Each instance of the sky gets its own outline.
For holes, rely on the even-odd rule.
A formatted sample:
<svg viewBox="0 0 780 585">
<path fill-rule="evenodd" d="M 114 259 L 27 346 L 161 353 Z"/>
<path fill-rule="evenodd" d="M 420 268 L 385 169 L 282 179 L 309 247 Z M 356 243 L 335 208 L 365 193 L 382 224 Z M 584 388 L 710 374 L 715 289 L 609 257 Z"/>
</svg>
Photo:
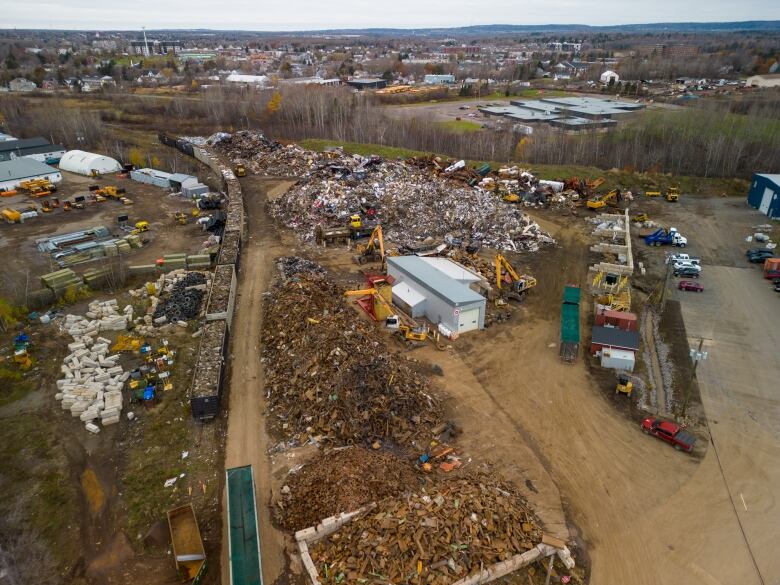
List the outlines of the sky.
<svg viewBox="0 0 780 585">
<path fill-rule="evenodd" d="M 664 22 L 707 22 L 743 20 L 780 20 L 780 2 L 776 0 L 745 0 L 735 3 L 731 0 L 397 0 L 390 2 L 364 0 L 135 0 L 122 2 L 117 0 L 0 0 L 0 28 L 111 30 L 190 28 L 276 31 L 379 27 L 396 28 L 449 27 L 483 24 L 577 24 L 604 25 Z"/>
</svg>

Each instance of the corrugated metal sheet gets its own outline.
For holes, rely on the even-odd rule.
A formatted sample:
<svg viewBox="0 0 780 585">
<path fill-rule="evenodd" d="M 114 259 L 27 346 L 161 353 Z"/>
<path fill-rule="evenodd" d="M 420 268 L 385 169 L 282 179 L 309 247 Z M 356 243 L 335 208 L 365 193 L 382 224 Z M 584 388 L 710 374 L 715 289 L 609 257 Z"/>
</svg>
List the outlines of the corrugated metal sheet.
<svg viewBox="0 0 780 585">
<path fill-rule="evenodd" d="M 456 306 L 469 303 L 485 301 L 484 297 L 472 290 L 466 285 L 452 279 L 417 256 L 403 256 L 399 257 L 388 257 L 388 266 L 394 266 L 398 269 L 429 289 L 434 291 Z"/>
<path fill-rule="evenodd" d="M 580 343 L 579 317 L 579 305 L 575 304 L 566 303 L 562 305 L 561 316 L 560 341 L 568 343 Z"/>
<path fill-rule="evenodd" d="M 638 332 L 626 331 L 612 327 L 608 327 L 594 326 L 592 332 L 592 343 L 601 346 L 605 346 L 624 349 L 639 350 L 640 338 Z"/>
</svg>

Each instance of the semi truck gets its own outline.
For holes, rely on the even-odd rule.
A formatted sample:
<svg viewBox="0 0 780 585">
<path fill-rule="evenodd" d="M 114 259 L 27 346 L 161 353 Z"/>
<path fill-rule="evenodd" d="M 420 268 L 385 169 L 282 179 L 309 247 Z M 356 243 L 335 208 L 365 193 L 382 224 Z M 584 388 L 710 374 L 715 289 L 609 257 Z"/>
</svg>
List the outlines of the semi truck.
<svg viewBox="0 0 780 585">
<path fill-rule="evenodd" d="M 672 246 L 685 247 L 687 244 L 687 238 L 683 237 L 673 226 L 667 230 L 663 228 L 660 228 L 651 234 L 644 237 L 645 243 L 651 246 L 674 245 Z"/>
</svg>

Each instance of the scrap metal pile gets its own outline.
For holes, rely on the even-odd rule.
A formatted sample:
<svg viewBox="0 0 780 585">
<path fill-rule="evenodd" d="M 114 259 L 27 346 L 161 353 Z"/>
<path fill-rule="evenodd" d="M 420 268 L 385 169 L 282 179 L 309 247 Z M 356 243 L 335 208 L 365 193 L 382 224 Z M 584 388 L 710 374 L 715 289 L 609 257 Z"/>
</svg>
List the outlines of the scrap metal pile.
<svg viewBox="0 0 780 585">
<path fill-rule="evenodd" d="M 521 206 L 506 203 L 492 190 L 479 185 L 463 184 L 464 166 L 459 166 L 450 172 L 455 178 L 451 181 L 446 170 L 437 176 L 424 165 L 345 154 L 341 151 L 317 153 L 294 146 L 284 147 L 267 139 L 260 133 L 241 132 L 214 142 L 214 147 L 233 160 L 244 162 L 253 172 L 301 177 L 299 182 L 269 206 L 271 214 L 287 226 L 298 231 L 303 239 L 312 240 L 317 226 L 346 225 L 351 214 L 363 212 L 366 218 L 382 223 L 386 236 L 399 245 L 415 244 L 429 238 L 466 241 L 503 250 L 536 250 L 541 244 L 554 243 L 553 239 L 524 213 Z M 524 188 L 536 180 L 529 172 L 505 168 L 505 176 L 496 174 L 496 180 L 522 181 Z"/>
<path fill-rule="evenodd" d="M 197 272 L 187 272 L 185 275 L 175 281 L 167 295 L 157 304 L 153 316 L 154 322 L 160 322 L 161 318 L 165 316 L 165 322 L 171 323 L 191 319 L 198 316 L 202 302 L 207 290 L 207 280 L 204 274 Z"/>
<path fill-rule="evenodd" d="M 464 578 L 484 568 L 530 550 L 541 541 L 542 533 L 538 521 L 511 484 L 496 479 L 484 472 L 471 477 L 454 479 L 428 486 L 417 493 L 380 500 L 375 508 L 342 527 L 328 538 L 310 546 L 310 553 L 323 583 L 359 582 L 446 585 Z"/>
<path fill-rule="evenodd" d="M 282 497 L 277 501 L 279 512 L 277 519 L 285 528 L 295 531 L 315 525 L 324 518 L 346 511 L 355 510 L 378 499 L 401 494 L 419 489 L 418 474 L 412 466 L 390 453 L 354 446 L 331 451 L 289 475 L 282 490 Z"/>
<path fill-rule="evenodd" d="M 433 437 L 431 430 L 443 421 L 439 400 L 430 393 L 429 381 L 406 365 L 403 359 L 388 352 L 378 340 L 371 324 L 361 320 L 342 298 L 343 291 L 319 273 L 301 272 L 276 285 L 266 296 L 262 359 L 266 369 L 266 385 L 271 411 L 270 423 L 273 431 L 293 444 L 313 443 L 334 445 L 382 443 L 388 441 L 408 448 Z"/>
</svg>

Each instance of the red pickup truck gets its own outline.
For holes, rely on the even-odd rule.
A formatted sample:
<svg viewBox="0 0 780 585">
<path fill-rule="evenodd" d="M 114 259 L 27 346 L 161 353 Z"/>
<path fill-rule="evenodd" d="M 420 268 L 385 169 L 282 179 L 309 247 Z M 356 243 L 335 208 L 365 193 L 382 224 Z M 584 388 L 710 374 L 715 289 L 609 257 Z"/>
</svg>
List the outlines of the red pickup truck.
<svg viewBox="0 0 780 585">
<path fill-rule="evenodd" d="M 678 424 L 653 417 L 648 417 L 642 421 L 641 429 L 644 433 L 652 435 L 672 445 L 677 450 L 681 450 L 687 452 L 692 452 L 696 441 L 695 437 L 686 431 Z"/>
</svg>

